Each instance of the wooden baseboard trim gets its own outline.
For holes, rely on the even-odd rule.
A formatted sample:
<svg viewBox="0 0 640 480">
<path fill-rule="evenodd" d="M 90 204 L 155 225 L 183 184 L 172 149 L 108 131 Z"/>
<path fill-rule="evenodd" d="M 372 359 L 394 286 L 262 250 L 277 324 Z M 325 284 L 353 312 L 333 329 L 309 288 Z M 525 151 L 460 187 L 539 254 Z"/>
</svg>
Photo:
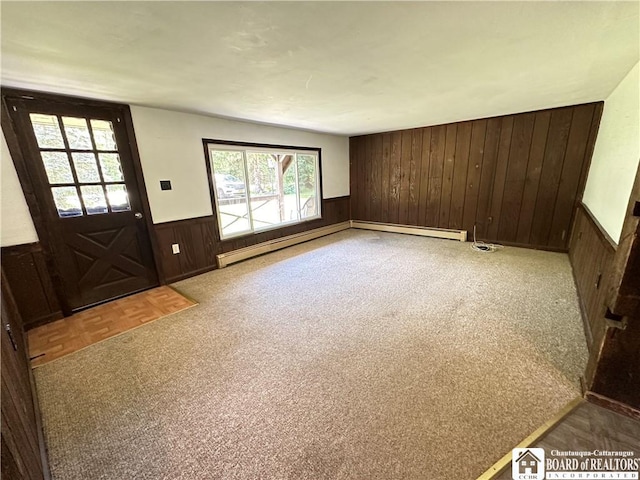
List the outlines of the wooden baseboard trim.
<svg viewBox="0 0 640 480">
<path fill-rule="evenodd" d="M 591 391 L 587 391 L 585 395 L 586 400 L 592 403 L 637 420 L 640 420 L 640 410 L 621 402 Z"/>
<path fill-rule="evenodd" d="M 350 224 L 351 228 L 407 234 L 431 237 L 445 239 L 458 240 L 464 242 L 467 240 L 467 230 L 456 230 L 411 226 L 363 221 L 357 221 L 351 220 Z"/>
<path fill-rule="evenodd" d="M 225 253 L 216 255 L 218 268 L 223 268 L 231 264 L 257 256 L 301 243 L 338 232 L 350 228 L 350 221 L 343 222 L 276 239 Z"/>
<path fill-rule="evenodd" d="M 578 397 L 567 404 L 555 415 L 517 445 L 512 448 L 528 448 L 544 436 L 554 427 L 559 423 L 576 408 L 585 401 L 582 397 Z M 476 480 L 490 480 L 495 478 L 510 467 L 512 458 L 512 452 L 510 451 L 480 476 Z"/>
<path fill-rule="evenodd" d="M 189 278 L 217 269 L 217 265 L 212 265 L 199 269 L 191 271 L 172 277 L 166 278 L 162 285 L 167 285 Z"/>
</svg>

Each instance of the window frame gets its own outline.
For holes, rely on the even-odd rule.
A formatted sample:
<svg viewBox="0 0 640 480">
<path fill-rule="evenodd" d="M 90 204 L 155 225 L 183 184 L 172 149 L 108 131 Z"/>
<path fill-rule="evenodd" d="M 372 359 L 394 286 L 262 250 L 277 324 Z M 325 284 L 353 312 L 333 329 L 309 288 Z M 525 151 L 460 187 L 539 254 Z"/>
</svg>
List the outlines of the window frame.
<svg viewBox="0 0 640 480">
<path fill-rule="evenodd" d="M 323 219 L 324 203 L 322 188 L 322 149 L 317 147 L 269 144 L 212 139 L 203 138 L 203 143 L 206 167 L 212 207 L 217 224 L 216 233 L 220 242 L 233 241 L 244 237 L 248 237 L 305 223 L 317 221 Z M 303 219 L 285 222 L 273 226 L 256 229 L 253 222 L 250 201 L 250 187 L 248 183 L 246 154 L 242 153 L 245 173 L 245 185 L 249 222 L 251 229 L 234 234 L 223 236 L 219 205 L 215 187 L 214 172 L 211 162 L 210 150 L 214 146 L 219 146 L 221 150 L 247 152 L 300 154 L 315 153 L 317 157 L 316 188 L 318 211 L 317 215 Z M 299 189 L 297 201 L 299 202 Z"/>
</svg>

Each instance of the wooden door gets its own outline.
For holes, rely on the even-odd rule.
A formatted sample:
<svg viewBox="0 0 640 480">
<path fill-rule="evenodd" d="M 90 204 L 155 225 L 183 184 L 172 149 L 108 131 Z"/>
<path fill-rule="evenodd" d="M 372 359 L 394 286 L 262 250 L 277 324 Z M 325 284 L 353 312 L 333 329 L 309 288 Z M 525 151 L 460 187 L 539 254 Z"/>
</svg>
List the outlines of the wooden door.
<svg viewBox="0 0 640 480">
<path fill-rule="evenodd" d="M 156 286 L 158 281 L 134 167 L 129 135 L 124 124 L 122 106 L 84 104 L 36 98 L 23 95 L 5 95 L 6 106 L 24 158 L 25 167 L 40 214 L 40 237 L 45 230 L 46 242 L 62 285 L 59 290 L 68 312 Z"/>
<path fill-rule="evenodd" d="M 1 472 L 2 478 L 17 480 L 36 480 L 48 478 L 48 470 L 43 461 L 43 451 L 36 403 L 33 393 L 31 376 L 21 324 L 18 320 L 18 314 L 3 274 L 2 281 L 1 317 L 2 321 L 1 342 L 1 412 L 2 416 L 1 439 Z"/>
</svg>

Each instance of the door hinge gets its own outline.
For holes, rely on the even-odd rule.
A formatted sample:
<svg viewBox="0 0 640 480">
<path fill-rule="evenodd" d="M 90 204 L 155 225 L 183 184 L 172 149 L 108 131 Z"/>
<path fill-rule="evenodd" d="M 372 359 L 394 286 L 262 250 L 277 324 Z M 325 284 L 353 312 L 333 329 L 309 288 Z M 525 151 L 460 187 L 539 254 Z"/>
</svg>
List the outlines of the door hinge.
<svg viewBox="0 0 640 480">
<path fill-rule="evenodd" d="M 7 333 L 12 346 L 14 350 L 15 351 L 19 350 L 18 349 L 9 323 L 6 323 L 4 327 Z"/>
</svg>

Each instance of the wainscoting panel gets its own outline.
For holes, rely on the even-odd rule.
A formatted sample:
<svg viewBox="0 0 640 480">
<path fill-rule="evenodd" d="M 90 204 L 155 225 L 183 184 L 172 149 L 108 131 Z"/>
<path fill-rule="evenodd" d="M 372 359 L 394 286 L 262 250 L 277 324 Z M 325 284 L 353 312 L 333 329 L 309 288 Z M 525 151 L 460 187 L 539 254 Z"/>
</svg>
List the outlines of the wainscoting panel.
<svg viewBox="0 0 640 480">
<path fill-rule="evenodd" d="M 351 219 L 395 224 L 467 230 L 471 236 L 476 224 L 478 238 L 508 244 L 563 251 L 568 249 L 573 213 L 581 197 L 602 111 L 602 102 L 430 127 L 360 136 L 350 138 L 351 183 Z"/>
<path fill-rule="evenodd" d="M 569 251 L 569 256 L 572 267 L 578 293 L 583 319 L 585 323 L 585 332 L 590 351 L 599 350 L 607 328 L 605 317 L 606 309 L 605 300 L 611 276 L 611 270 L 615 253 L 615 244 L 608 236 L 589 211 L 587 207 L 580 205 L 576 213 L 576 218 Z M 593 369 L 595 365 L 590 362 L 585 377 L 589 379 L 593 374 Z M 592 358 L 598 355 L 591 355 Z"/>
<path fill-rule="evenodd" d="M 2 270 L 10 287 L 25 328 L 28 329 L 64 317 L 45 261 L 44 253 L 39 243 L 2 247 L 1 252 Z"/>
<path fill-rule="evenodd" d="M 216 259 L 217 254 L 229 252 L 279 238 L 326 226 L 350 220 L 350 196 L 324 199 L 322 205 L 322 218 L 282 228 L 244 236 L 220 242 L 215 215 L 158 224 L 154 226 L 158 246 L 161 253 L 161 277 L 167 284 L 217 268 Z M 177 243 L 180 247 L 180 254 L 173 254 L 172 245 Z"/>
</svg>

